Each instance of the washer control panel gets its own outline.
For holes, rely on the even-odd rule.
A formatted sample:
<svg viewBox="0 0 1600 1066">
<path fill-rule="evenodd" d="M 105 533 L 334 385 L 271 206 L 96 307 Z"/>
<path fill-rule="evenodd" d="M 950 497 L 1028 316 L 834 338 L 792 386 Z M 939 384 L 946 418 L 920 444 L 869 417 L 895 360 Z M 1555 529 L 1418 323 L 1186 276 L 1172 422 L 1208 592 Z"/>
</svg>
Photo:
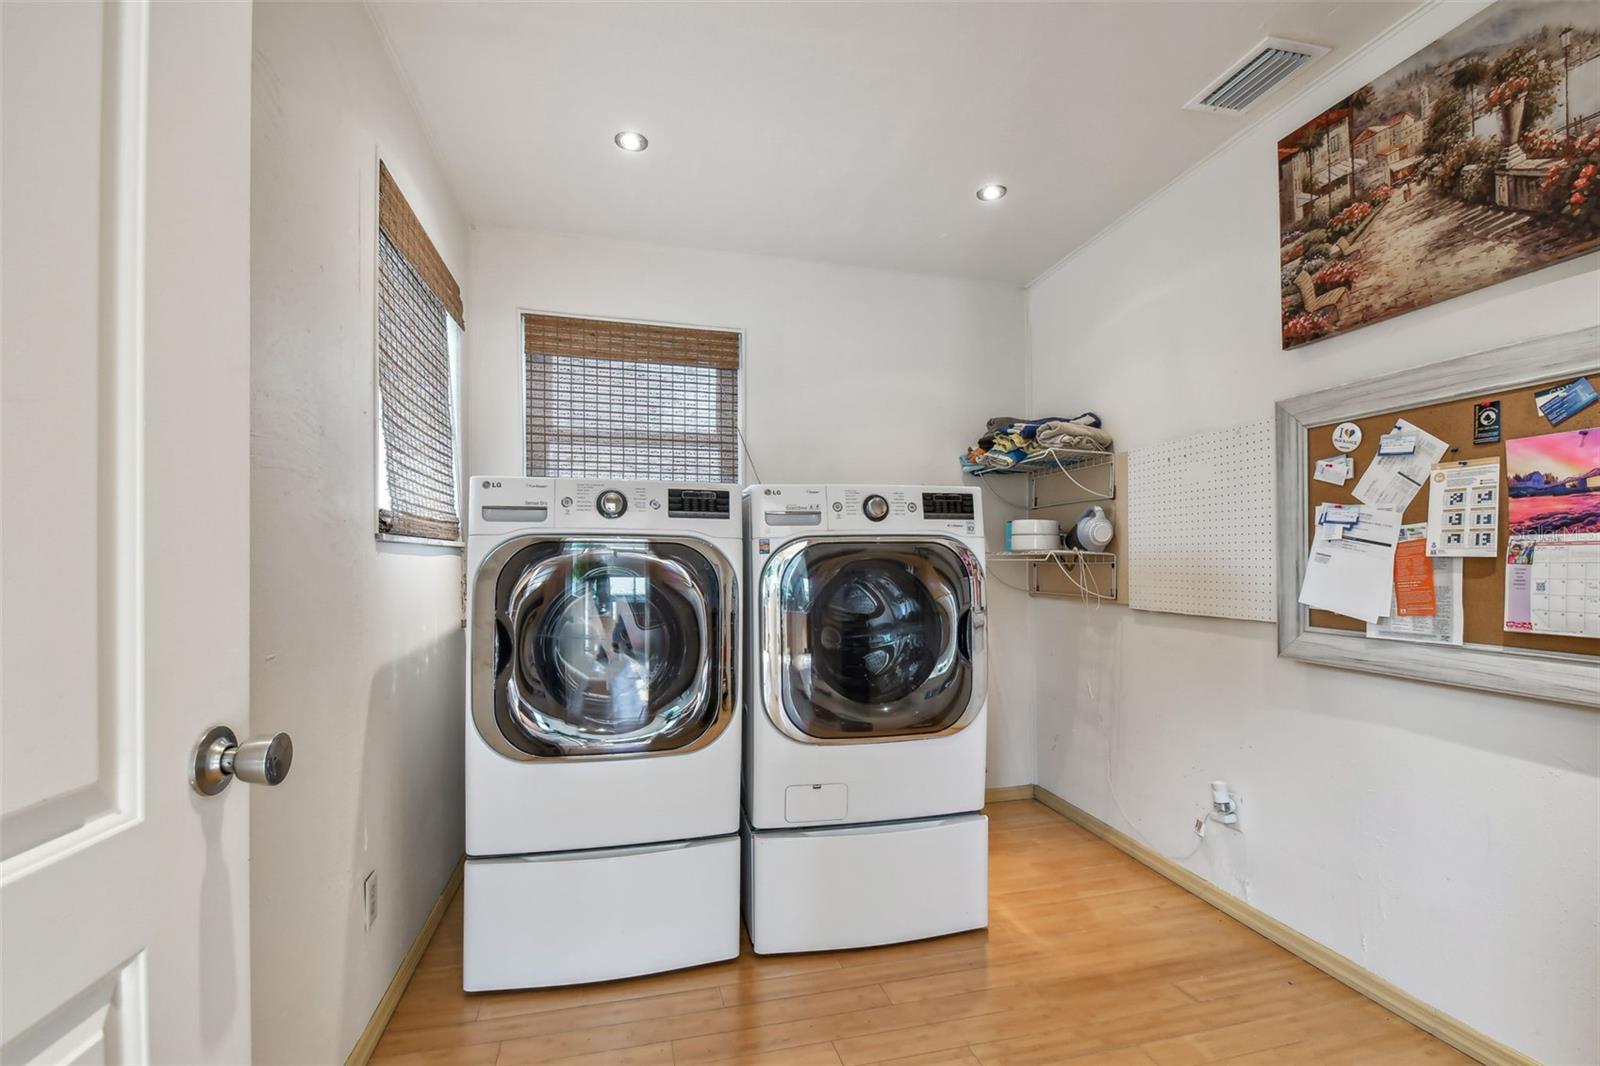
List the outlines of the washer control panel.
<svg viewBox="0 0 1600 1066">
<path fill-rule="evenodd" d="M 981 531 L 975 490 L 940 489 L 934 490 L 921 486 L 870 486 L 827 486 L 829 528 L 870 530 L 875 533 L 918 533 L 931 532 L 972 534 Z M 955 514 L 927 512 L 924 504 L 935 493 L 941 499 L 961 493 L 972 501 L 970 506 Z"/>
<path fill-rule="evenodd" d="M 832 528 L 862 528 L 889 525 L 903 525 L 904 521 L 918 516 L 920 492 L 912 489 L 868 486 L 829 486 L 828 491 Z"/>
<path fill-rule="evenodd" d="M 758 537 L 769 528 L 775 536 L 802 536 L 805 526 L 835 532 L 859 532 L 866 535 L 934 534 L 969 537 L 982 534 L 981 504 L 977 489 L 957 486 L 830 485 L 757 485 L 745 489 L 751 532 Z"/>
</svg>

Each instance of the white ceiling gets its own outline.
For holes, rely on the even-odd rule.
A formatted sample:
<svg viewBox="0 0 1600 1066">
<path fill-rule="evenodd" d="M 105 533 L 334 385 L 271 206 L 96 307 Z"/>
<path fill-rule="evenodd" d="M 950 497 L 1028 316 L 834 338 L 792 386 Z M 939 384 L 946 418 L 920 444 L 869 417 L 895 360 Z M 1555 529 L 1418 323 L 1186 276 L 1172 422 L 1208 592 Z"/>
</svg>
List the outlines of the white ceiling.
<svg viewBox="0 0 1600 1066">
<path fill-rule="evenodd" d="M 1388 27 L 1416 3 L 1243 2 L 1014 4 L 1010 3 L 601 3 L 373 2 L 455 190 L 474 225 L 522 227 L 1026 283 L 1179 174 L 1273 102 Z M 1182 111 L 1185 101 L 1269 33 L 1334 48 L 1241 117 Z M 631 156 L 611 144 L 621 129 L 638 129 L 650 137 L 649 151 Z M 977 202 L 974 190 L 990 180 L 1007 184 L 1011 193 L 996 205 Z"/>
</svg>

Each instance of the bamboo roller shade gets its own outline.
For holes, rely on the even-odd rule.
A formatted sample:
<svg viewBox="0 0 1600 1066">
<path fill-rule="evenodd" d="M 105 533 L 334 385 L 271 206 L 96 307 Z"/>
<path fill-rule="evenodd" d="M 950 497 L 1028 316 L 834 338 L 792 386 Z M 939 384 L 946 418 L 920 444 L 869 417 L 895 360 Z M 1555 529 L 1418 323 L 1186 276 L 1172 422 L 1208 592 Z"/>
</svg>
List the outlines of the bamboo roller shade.
<svg viewBox="0 0 1600 1066">
<path fill-rule="evenodd" d="M 531 355 L 581 357 L 736 370 L 740 364 L 740 334 L 732 331 L 699 329 L 526 313 L 523 317 L 525 336 L 525 353 Z"/>
<path fill-rule="evenodd" d="M 459 286 L 384 164 L 379 162 L 379 227 L 439 299 L 454 320 L 464 329 L 463 300 Z"/>
<path fill-rule="evenodd" d="M 452 373 L 446 312 L 441 300 L 385 233 L 380 233 L 378 283 L 378 374 L 384 467 L 389 491 L 389 507 L 379 507 L 379 532 L 398 536 L 454 541 L 460 536 L 452 396 Z"/>
</svg>

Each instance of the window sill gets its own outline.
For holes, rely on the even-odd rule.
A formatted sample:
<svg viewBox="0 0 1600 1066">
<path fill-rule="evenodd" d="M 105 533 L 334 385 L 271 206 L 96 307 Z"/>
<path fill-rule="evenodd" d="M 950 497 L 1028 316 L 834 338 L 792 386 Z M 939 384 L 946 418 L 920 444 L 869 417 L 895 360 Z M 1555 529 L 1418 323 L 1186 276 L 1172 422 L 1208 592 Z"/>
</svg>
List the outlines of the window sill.
<svg viewBox="0 0 1600 1066">
<path fill-rule="evenodd" d="M 379 532 L 375 534 L 375 539 L 381 543 L 390 543 L 400 545 L 423 547 L 436 547 L 449 549 L 460 550 L 464 548 L 464 541 L 459 539 L 455 540 L 448 540 L 425 538 L 392 534 Z"/>
</svg>

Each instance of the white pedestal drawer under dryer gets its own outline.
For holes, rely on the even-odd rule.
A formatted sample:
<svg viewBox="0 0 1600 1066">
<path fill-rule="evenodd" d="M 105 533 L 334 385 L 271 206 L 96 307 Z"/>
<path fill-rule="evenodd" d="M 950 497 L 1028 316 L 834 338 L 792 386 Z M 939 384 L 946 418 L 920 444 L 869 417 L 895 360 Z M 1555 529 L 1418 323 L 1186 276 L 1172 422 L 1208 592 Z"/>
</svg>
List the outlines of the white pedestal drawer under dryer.
<svg viewBox="0 0 1600 1066">
<path fill-rule="evenodd" d="M 753 946 L 759 954 L 848 948 L 935 936 L 987 925 L 987 820 L 982 814 L 985 773 L 985 608 L 982 518 L 975 489 L 926 486 L 757 485 L 745 489 L 747 621 L 744 814 L 745 914 Z"/>
<path fill-rule="evenodd" d="M 468 991 L 545 986 L 614 979 L 735 957 L 739 951 L 740 644 L 738 562 L 742 541 L 736 486 L 479 476 L 470 480 L 465 798 L 466 844 L 463 985 Z"/>
</svg>

